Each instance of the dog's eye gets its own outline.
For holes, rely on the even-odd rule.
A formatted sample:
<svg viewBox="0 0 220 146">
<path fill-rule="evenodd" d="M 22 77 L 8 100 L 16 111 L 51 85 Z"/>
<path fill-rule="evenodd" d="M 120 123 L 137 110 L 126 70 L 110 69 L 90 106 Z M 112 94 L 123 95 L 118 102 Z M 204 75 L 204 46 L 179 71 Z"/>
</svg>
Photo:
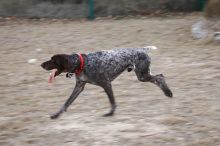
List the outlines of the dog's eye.
<svg viewBox="0 0 220 146">
<path fill-rule="evenodd" d="M 53 60 L 51 60 L 51 63 L 55 64 L 57 63 Z"/>
</svg>

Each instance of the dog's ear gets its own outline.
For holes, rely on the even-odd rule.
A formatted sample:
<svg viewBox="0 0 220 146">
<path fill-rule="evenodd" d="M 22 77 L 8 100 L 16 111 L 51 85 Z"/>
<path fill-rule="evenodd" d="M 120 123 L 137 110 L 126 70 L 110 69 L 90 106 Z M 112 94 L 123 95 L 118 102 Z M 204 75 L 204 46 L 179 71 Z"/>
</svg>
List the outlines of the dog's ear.
<svg viewBox="0 0 220 146">
<path fill-rule="evenodd" d="M 79 63 L 79 55 L 75 53 L 74 52 L 71 56 L 71 61 L 75 64 Z"/>
<path fill-rule="evenodd" d="M 70 58 L 71 66 L 73 70 L 74 68 L 74 70 L 79 67 L 80 62 L 79 55 L 74 53 L 73 53 Z"/>
<path fill-rule="evenodd" d="M 54 55 L 51 59 L 55 64 L 63 68 L 64 68 L 65 64 L 68 64 L 69 60 L 68 59 L 68 55 L 64 54 L 56 54 L 58 55 Z"/>
</svg>

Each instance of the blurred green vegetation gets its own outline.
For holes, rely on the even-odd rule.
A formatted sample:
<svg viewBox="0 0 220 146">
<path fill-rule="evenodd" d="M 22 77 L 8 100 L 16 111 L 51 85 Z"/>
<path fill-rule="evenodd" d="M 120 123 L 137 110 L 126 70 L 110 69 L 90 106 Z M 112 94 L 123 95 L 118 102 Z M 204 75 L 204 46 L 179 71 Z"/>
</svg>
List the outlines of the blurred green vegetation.
<svg viewBox="0 0 220 146">
<path fill-rule="evenodd" d="M 89 0 L 0 0 L 0 16 L 5 16 L 28 17 L 35 17 L 39 18 L 43 17 L 54 18 L 85 18 L 89 16 L 91 9 L 89 6 Z M 202 10 L 207 0 L 94 0 L 94 6 L 92 10 L 94 10 L 94 16 L 98 17 L 107 16 L 116 16 L 137 15 L 147 15 L 151 13 L 158 12 L 187 12 L 198 11 Z"/>
</svg>

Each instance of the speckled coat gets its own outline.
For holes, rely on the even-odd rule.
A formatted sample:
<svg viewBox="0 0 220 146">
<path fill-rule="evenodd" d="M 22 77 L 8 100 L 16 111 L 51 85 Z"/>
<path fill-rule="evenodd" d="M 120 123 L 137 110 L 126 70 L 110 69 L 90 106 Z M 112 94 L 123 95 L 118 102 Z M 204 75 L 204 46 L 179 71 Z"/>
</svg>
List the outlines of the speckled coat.
<svg viewBox="0 0 220 146">
<path fill-rule="evenodd" d="M 44 62 L 41 66 L 46 70 L 57 69 L 56 74 L 54 75 L 58 75 L 63 72 L 67 72 L 67 76 L 68 78 L 70 73 L 76 73 L 76 84 L 74 90 L 70 96 L 59 111 L 51 116 L 52 120 L 58 118 L 60 114 L 67 110 L 67 109 L 84 89 L 85 83 L 90 83 L 102 87 L 106 93 L 110 102 L 111 106 L 111 111 L 103 116 L 112 116 L 116 108 L 116 104 L 115 99 L 113 93 L 111 82 L 117 77 L 125 70 L 130 71 L 134 70 L 136 74 L 139 81 L 145 82 L 149 82 L 154 84 L 161 88 L 165 95 L 172 98 L 173 94 L 167 85 L 164 78 L 163 74 L 153 75 L 150 72 L 150 57 L 146 54 L 150 47 L 144 48 L 128 48 L 116 49 L 104 51 L 100 51 L 92 53 L 87 54 L 71 54 L 73 55 L 59 54 L 55 55 L 48 61 Z M 82 64 L 82 57 L 84 61 L 83 70 L 78 73 L 79 68 L 81 68 Z"/>
<path fill-rule="evenodd" d="M 91 53 L 88 54 L 86 58 L 85 67 L 84 65 L 84 70 L 82 73 L 79 77 L 80 78 L 84 81 L 86 81 L 90 82 L 94 84 L 99 84 L 107 81 L 111 82 L 112 81 L 121 74 L 124 70 L 128 69 L 130 72 L 133 68 L 138 76 L 138 78 L 142 74 L 149 74 L 150 58 L 147 54 L 147 48 L 123 48 L 121 49 L 116 49 Z"/>
</svg>

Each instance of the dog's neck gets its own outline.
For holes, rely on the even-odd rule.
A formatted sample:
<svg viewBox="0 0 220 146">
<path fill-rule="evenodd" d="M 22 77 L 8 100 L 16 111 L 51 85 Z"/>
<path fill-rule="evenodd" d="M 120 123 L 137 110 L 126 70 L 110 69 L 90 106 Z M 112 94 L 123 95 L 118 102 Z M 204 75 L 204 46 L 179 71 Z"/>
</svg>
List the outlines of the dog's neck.
<svg viewBox="0 0 220 146">
<path fill-rule="evenodd" d="M 72 71 L 77 75 L 75 76 L 79 76 L 82 71 L 83 71 L 85 64 L 85 60 L 83 56 L 83 54 L 79 53 L 77 54 L 79 58 L 79 66 L 76 70 Z"/>
</svg>

